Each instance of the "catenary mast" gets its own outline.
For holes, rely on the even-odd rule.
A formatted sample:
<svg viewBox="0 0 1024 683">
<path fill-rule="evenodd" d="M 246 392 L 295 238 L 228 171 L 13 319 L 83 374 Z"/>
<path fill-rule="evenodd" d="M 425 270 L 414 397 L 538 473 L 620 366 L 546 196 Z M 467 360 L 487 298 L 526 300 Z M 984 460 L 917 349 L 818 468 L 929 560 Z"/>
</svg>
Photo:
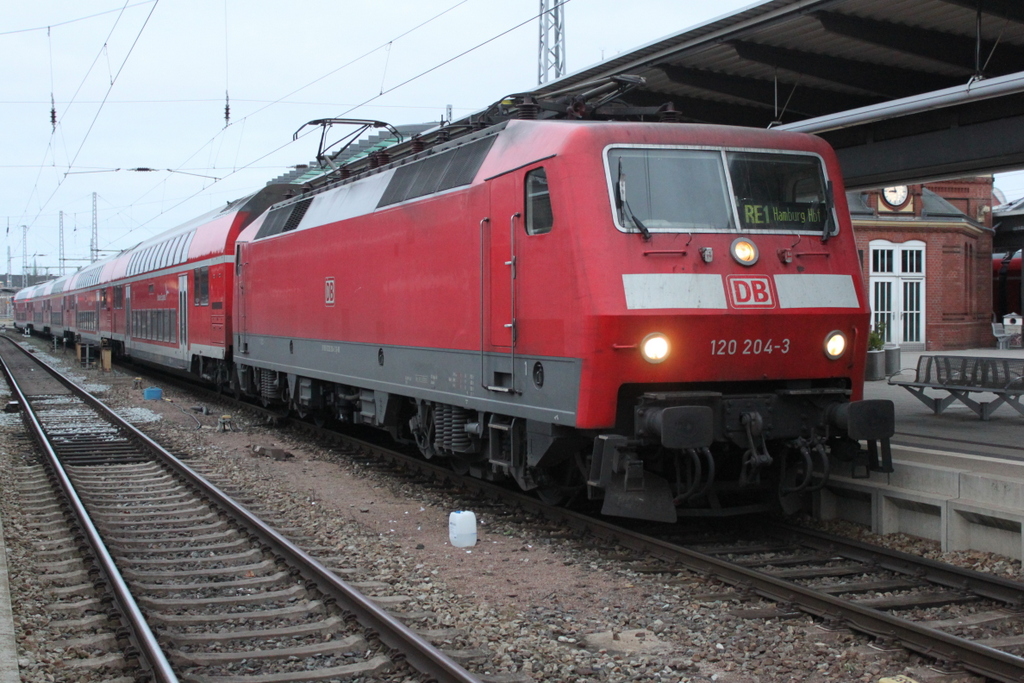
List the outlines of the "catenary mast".
<svg viewBox="0 0 1024 683">
<path fill-rule="evenodd" d="M 540 0 L 540 22 L 538 76 L 538 86 L 565 75 L 566 71 L 564 6 L 565 0 Z"/>
</svg>

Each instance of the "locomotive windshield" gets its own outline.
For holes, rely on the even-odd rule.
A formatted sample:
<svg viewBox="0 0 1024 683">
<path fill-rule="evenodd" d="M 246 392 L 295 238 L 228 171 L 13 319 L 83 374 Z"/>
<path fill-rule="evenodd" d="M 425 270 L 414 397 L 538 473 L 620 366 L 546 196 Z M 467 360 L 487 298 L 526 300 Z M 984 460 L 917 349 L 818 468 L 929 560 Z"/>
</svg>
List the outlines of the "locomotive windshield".
<svg viewBox="0 0 1024 683">
<path fill-rule="evenodd" d="M 658 232 L 735 230 L 738 226 L 744 230 L 800 231 L 823 232 L 829 222 L 830 204 L 820 160 L 815 156 L 799 154 L 719 151 L 659 148 L 613 148 L 607 152 L 618 222 L 623 229 L 645 233 Z"/>
</svg>

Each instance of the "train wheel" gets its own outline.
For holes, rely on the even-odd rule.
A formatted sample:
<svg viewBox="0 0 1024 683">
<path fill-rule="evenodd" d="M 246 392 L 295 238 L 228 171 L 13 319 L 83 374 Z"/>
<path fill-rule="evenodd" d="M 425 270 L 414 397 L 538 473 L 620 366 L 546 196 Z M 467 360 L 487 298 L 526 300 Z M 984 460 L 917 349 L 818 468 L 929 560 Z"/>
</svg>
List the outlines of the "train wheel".
<svg viewBox="0 0 1024 683">
<path fill-rule="evenodd" d="M 538 474 L 538 485 L 535 491 L 538 498 L 545 504 L 554 506 L 564 504 L 581 488 L 583 481 L 575 462 L 567 460 Z"/>
<path fill-rule="evenodd" d="M 420 452 L 425 459 L 429 460 L 438 454 L 434 446 L 435 429 L 433 415 L 433 409 L 431 404 L 427 402 L 419 402 L 417 405 L 417 414 L 414 420 L 415 424 L 411 431 L 413 437 Z"/>
<path fill-rule="evenodd" d="M 449 458 L 449 465 L 454 472 L 460 476 L 465 476 L 469 474 L 470 468 L 470 460 L 457 455 Z"/>
<path fill-rule="evenodd" d="M 547 505 L 554 506 L 560 505 L 568 499 L 568 494 L 565 488 L 560 486 L 552 486 L 548 487 L 537 487 L 536 492 L 537 496 L 541 501 Z"/>
</svg>

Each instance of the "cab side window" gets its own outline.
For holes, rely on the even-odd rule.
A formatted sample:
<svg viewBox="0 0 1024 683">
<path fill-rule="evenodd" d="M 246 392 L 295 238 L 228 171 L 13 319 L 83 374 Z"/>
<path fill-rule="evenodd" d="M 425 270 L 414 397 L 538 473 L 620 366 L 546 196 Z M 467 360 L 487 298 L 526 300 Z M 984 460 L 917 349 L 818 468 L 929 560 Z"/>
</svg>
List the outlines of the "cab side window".
<svg viewBox="0 0 1024 683">
<path fill-rule="evenodd" d="M 539 168 L 527 172 L 525 179 L 525 228 L 528 235 L 536 235 L 549 233 L 553 226 L 553 217 L 546 173 L 544 168 Z"/>
</svg>

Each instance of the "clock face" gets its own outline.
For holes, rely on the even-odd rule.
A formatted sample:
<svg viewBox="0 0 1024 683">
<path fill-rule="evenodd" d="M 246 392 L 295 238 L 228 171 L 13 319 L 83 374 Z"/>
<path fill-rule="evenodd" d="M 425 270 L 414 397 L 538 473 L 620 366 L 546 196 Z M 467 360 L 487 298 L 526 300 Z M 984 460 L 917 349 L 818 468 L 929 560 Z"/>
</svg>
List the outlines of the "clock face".
<svg viewBox="0 0 1024 683">
<path fill-rule="evenodd" d="M 885 187 L 882 192 L 882 196 L 885 202 L 891 206 L 900 206 L 907 200 L 908 194 L 908 190 L 907 186 L 900 185 L 902 186 Z"/>
</svg>

